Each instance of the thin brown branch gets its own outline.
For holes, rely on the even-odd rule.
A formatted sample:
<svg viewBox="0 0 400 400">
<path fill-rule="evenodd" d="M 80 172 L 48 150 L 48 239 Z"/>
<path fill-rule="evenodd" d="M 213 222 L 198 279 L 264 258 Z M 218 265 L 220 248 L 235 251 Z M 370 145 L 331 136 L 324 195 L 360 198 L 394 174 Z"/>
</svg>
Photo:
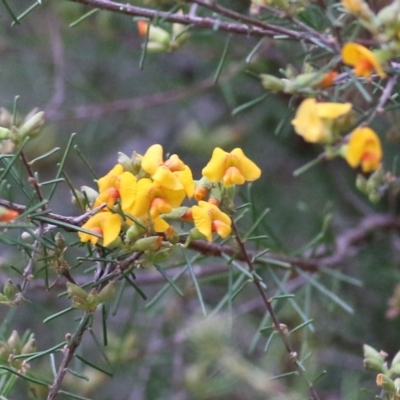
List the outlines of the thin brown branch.
<svg viewBox="0 0 400 400">
<path fill-rule="evenodd" d="M 272 252 L 263 257 L 257 258 L 257 264 L 266 264 L 276 261 L 286 263 L 290 265 L 295 266 L 305 271 L 314 272 L 318 271 L 322 267 L 336 267 L 359 252 L 363 244 L 372 239 L 376 233 L 386 231 L 395 231 L 400 232 L 400 219 L 392 215 L 373 214 L 363 218 L 357 227 L 346 230 L 337 237 L 332 250 L 323 245 L 316 249 L 314 253 L 320 256 L 307 258 L 307 253 L 302 257 L 294 257 Z M 200 252 L 203 254 L 218 257 L 225 255 L 231 256 L 235 255 L 237 260 L 245 261 L 243 255 L 233 246 L 197 240 L 190 243 L 189 248 Z M 97 211 L 97 209 L 76 217 L 64 216 L 49 212 L 45 215 L 56 222 L 58 221 L 67 223 L 79 227 L 93 213 Z M 25 211 L 26 207 L 6 200 L 0 199 L 0 206 L 6 207 L 21 213 Z M 137 252 L 122 262 L 120 266 L 121 270 L 126 270 L 133 261 L 137 260 Z M 251 257 L 255 257 L 257 253 L 249 251 Z"/>
<path fill-rule="evenodd" d="M 50 388 L 48 395 L 47 400 L 54 400 L 57 395 L 65 375 L 67 371 L 67 368 L 80 344 L 83 335 L 87 328 L 90 314 L 86 314 L 82 317 L 82 321 L 74 335 L 70 338 L 69 342 L 65 347 L 63 351 L 64 352 L 64 356 L 59 367 L 55 378 L 53 384 Z"/>
<path fill-rule="evenodd" d="M 92 8 L 96 8 L 121 14 L 151 19 L 161 19 L 173 23 L 178 23 L 184 25 L 189 25 L 194 28 L 201 29 L 209 29 L 249 36 L 262 37 L 273 37 L 278 34 L 285 35 L 289 38 L 296 40 L 303 40 L 310 43 L 315 43 L 315 38 L 308 32 L 300 32 L 288 29 L 284 27 L 268 24 L 225 9 L 217 9 L 222 14 L 237 21 L 242 21 L 246 23 L 223 21 L 218 19 L 207 17 L 199 17 L 192 14 L 188 15 L 183 15 L 179 13 L 172 13 L 134 6 L 129 4 L 124 4 L 108 0 L 67 0 L 69 1 L 86 5 Z M 197 4 L 209 8 L 209 4 L 204 2 L 196 1 Z M 325 38 L 323 41 L 329 43 L 329 38 Z"/>
<path fill-rule="evenodd" d="M 294 366 L 298 372 L 308 384 L 310 397 L 314 400 L 319 400 L 319 397 L 312 383 L 308 378 L 298 361 L 298 354 L 293 348 L 290 342 L 287 331 L 287 327 L 279 322 L 278 318 L 272 306 L 270 299 L 269 300 L 263 288 L 261 280 L 256 273 L 252 258 L 249 254 L 237 228 L 235 221 L 232 220 L 232 226 L 234 235 L 243 258 L 253 276 L 253 282 L 257 289 L 270 316 L 275 330 L 279 335 L 290 358 Z"/>
</svg>

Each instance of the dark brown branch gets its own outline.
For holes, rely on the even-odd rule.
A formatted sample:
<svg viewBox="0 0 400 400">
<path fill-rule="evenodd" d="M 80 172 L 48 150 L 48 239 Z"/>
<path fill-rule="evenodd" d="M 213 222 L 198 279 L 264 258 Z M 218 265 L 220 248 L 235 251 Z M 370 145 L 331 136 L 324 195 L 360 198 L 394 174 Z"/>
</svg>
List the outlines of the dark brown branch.
<svg viewBox="0 0 400 400">
<path fill-rule="evenodd" d="M 247 22 L 245 23 L 229 22 L 207 17 L 199 17 L 191 15 L 184 15 L 177 13 L 172 14 L 168 12 L 159 11 L 120 3 L 109 0 L 67 0 L 86 5 L 92 8 L 96 8 L 126 15 L 140 17 L 144 17 L 150 19 L 161 19 L 173 23 L 178 23 L 184 25 L 189 25 L 195 28 L 215 30 L 250 36 L 261 37 L 272 37 L 278 34 L 285 35 L 294 40 L 303 40 L 310 43 L 315 43 L 314 36 L 307 32 L 300 32 L 282 27 L 265 23 L 225 9 L 218 11 L 223 11 L 225 15 L 236 20 Z M 207 3 L 203 2 L 195 2 L 205 7 Z M 328 37 L 322 41 L 329 43 Z M 318 38 L 321 39 L 321 34 Z"/>
</svg>

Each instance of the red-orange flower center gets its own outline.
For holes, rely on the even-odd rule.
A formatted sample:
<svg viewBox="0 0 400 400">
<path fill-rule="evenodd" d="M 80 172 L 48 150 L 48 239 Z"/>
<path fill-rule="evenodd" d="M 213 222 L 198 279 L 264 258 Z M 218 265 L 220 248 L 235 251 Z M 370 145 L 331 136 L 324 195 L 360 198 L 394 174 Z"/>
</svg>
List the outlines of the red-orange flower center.
<svg viewBox="0 0 400 400">
<path fill-rule="evenodd" d="M 369 76 L 374 69 L 374 66 L 370 60 L 364 59 L 360 59 L 355 66 L 355 74 L 358 76 Z"/>
</svg>

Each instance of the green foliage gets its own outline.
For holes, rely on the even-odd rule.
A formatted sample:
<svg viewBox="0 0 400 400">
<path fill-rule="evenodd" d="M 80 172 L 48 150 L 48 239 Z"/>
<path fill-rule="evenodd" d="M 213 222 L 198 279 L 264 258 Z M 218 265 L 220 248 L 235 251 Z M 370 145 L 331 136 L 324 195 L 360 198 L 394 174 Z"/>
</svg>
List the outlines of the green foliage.
<svg viewBox="0 0 400 400">
<path fill-rule="evenodd" d="M 127 3 L 87 0 L 55 2 L 4 0 L 0 3 L 1 100 L 0 117 L 0 251 L 1 279 L 0 308 L 4 314 L 0 326 L 0 398 L 152 399 L 156 398 L 314 400 L 326 398 L 359 399 L 373 398 L 396 399 L 400 390 L 399 346 L 398 341 L 400 306 L 398 239 L 398 140 L 399 1 L 373 8 L 361 0 L 315 2 L 291 0 L 215 1 L 193 0 L 184 2 L 148 0 Z M 155 176 L 142 166 L 142 156 L 155 142 L 163 146 L 165 154 L 158 167 L 164 168 L 175 152 L 190 167 L 204 198 L 218 207 L 200 215 L 224 212 L 211 223 L 222 238 L 209 241 L 201 226 L 188 221 L 197 203 L 193 200 L 159 214 L 174 230 L 155 230 L 155 214 L 137 215 L 125 206 L 123 194 L 111 203 L 97 184 L 117 162 L 138 181 Z M 204 175 L 203 169 L 216 146 L 228 151 L 240 147 L 262 171 L 261 180 L 233 189 Z M 106 212 L 121 219 L 113 241 L 105 243 L 105 228 L 89 223 Z M 357 61 L 347 60 L 344 49 L 349 42 L 365 47 L 346 47 Z M 228 167 L 238 167 L 229 157 Z"/>
</svg>

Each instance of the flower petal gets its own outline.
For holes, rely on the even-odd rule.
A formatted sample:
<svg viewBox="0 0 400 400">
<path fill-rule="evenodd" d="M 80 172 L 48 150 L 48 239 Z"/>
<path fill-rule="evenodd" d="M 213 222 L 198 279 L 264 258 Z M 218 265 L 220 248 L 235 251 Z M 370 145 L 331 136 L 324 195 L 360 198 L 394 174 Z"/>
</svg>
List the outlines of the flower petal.
<svg viewBox="0 0 400 400">
<path fill-rule="evenodd" d="M 157 144 L 155 144 L 150 147 L 146 152 L 143 157 L 141 161 L 141 166 L 144 171 L 149 174 L 152 175 L 154 174 L 159 166 L 163 164 L 163 149 L 161 145 Z"/>
</svg>

